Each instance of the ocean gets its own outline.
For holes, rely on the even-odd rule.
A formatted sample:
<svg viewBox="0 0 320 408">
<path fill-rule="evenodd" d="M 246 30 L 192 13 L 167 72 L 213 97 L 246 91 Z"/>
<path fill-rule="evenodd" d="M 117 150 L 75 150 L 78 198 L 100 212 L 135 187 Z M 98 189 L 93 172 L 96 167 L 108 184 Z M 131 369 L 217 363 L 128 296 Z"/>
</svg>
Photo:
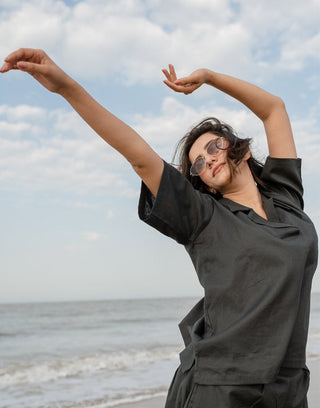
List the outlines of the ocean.
<svg viewBox="0 0 320 408">
<path fill-rule="evenodd" d="M 179 363 L 179 352 L 184 348 L 177 324 L 199 299 L 195 298 L 170 298 L 164 299 L 114 300 L 43 303 L 0 304 L 0 408 L 78 408 L 82 407 L 101 408 L 113 407 L 126 402 L 134 402 L 152 397 L 165 395 L 175 370 Z M 309 359 L 320 359 L 320 293 L 312 294 L 312 306 L 307 350 Z"/>
</svg>

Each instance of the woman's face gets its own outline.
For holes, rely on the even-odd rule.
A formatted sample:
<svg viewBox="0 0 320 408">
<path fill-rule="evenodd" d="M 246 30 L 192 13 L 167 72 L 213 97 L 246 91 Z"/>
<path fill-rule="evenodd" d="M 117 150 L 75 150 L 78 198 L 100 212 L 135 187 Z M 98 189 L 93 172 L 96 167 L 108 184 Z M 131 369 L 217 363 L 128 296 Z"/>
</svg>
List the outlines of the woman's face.
<svg viewBox="0 0 320 408">
<path fill-rule="evenodd" d="M 222 193 L 230 183 L 231 179 L 231 174 L 227 159 L 227 150 L 218 150 L 215 154 L 211 155 L 207 153 L 207 145 L 210 141 L 219 137 L 211 133 L 203 133 L 193 144 L 189 152 L 189 159 L 192 165 L 198 157 L 203 157 L 206 162 L 206 167 L 199 177 L 208 186 L 209 190 L 215 193 L 218 192 Z M 224 143 L 229 143 L 225 140 L 224 138 Z M 227 145 L 223 146 L 227 148 Z"/>
</svg>

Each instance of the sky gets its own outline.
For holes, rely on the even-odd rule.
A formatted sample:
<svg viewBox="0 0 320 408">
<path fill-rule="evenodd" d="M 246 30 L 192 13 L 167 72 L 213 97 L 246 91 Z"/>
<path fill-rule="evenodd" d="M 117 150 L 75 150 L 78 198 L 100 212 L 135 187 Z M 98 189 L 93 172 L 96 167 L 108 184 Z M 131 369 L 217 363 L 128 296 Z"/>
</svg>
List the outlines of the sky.
<svg viewBox="0 0 320 408">
<path fill-rule="evenodd" d="M 164 85 L 161 69 L 173 62 L 179 77 L 204 67 L 250 81 L 281 97 L 285 102 L 291 120 L 299 156 L 303 161 L 305 210 L 320 232 L 320 162 L 320 69 L 320 0 L 171 0 L 27 0 L 0 0 L 0 60 L 19 47 L 43 48 L 55 62 L 80 83 L 104 106 L 138 131 L 165 160 L 171 162 L 176 143 L 195 123 L 208 116 L 215 116 L 232 125 L 241 137 L 253 137 L 252 151 L 262 161 L 268 154 L 262 123 L 237 101 L 205 85 L 192 95 L 176 94 Z M 174 241 L 161 235 L 139 220 L 137 215 L 140 181 L 125 159 L 106 144 L 76 115 L 62 97 L 48 92 L 26 73 L 11 72 L 0 76 L 0 207 L 1 213 L 0 244 L 0 302 L 56 301 L 63 300 L 182 296 L 201 296 L 203 292 L 185 249 Z M 320 291 L 320 275 L 316 272 L 312 291 Z"/>
</svg>

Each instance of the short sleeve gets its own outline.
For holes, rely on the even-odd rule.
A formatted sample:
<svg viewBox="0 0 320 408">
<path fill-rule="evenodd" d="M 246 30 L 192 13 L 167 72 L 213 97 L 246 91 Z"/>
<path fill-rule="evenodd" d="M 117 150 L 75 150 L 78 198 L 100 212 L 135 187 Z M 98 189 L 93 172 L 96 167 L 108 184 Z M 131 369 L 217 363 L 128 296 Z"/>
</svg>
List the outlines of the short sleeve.
<svg viewBox="0 0 320 408">
<path fill-rule="evenodd" d="M 268 156 L 260 177 L 260 178 L 266 185 L 268 190 L 274 193 L 276 199 L 278 195 L 280 199 L 282 196 L 293 205 L 303 209 L 304 204 L 303 199 L 303 189 L 301 175 L 301 159 L 289 158 L 273 158 Z"/>
<path fill-rule="evenodd" d="M 190 182 L 176 169 L 164 161 L 164 169 L 156 199 L 151 193 L 145 184 L 142 182 L 139 204 L 139 218 L 162 233 L 176 240 L 177 242 L 185 245 L 193 241 L 209 222 L 213 215 L 215 199 L 209 195 L 202 193 L 194 189 Z"/>
</svg>

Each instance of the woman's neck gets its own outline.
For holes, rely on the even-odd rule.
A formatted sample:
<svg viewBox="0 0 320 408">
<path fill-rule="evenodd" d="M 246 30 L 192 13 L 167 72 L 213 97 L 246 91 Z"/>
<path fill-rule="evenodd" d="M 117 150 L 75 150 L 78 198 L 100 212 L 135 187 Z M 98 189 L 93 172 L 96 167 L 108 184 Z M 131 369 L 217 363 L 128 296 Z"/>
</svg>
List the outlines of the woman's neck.
<svg viewBox="0 0 320 408">
<path fill-rule="evenodd" d="M 221 192 L 223 197 L 245 206 L 251 208 L 258 214 L 264 218 L 267 219 L 265 212 L 263 208 L 263 203 L 261 194 L 256 184 L 252 174 L 249 168 L 245 162 L 246 165 L 239 168 L 232 181 L 228 187 L 223 191 Z"/>
</svg>

